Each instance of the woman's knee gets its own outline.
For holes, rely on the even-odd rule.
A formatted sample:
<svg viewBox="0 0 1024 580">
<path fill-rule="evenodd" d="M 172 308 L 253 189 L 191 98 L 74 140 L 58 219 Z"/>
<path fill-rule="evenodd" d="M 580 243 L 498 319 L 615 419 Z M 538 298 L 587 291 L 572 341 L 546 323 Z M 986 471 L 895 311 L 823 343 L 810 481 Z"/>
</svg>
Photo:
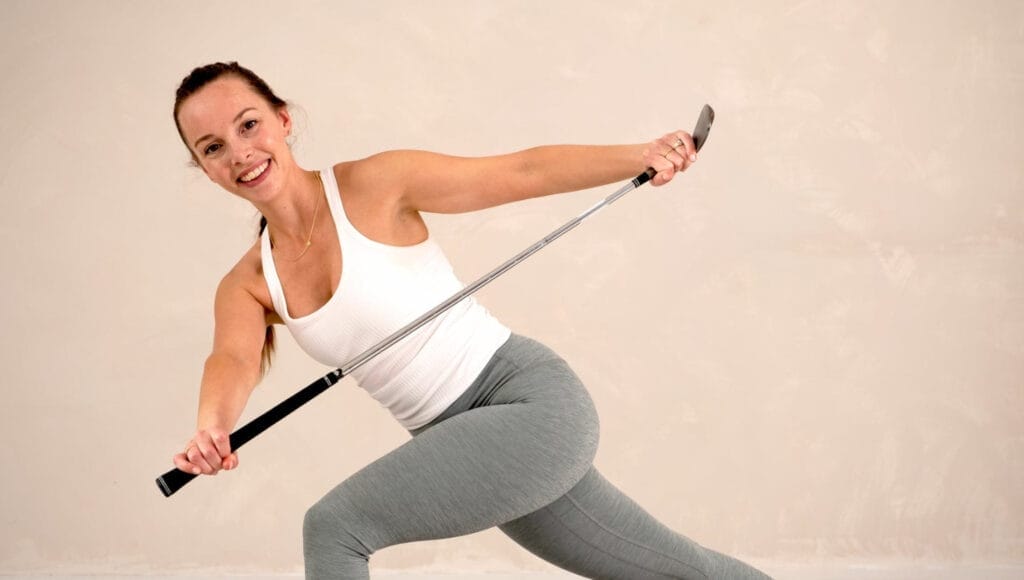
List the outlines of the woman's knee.
<svg viewBox="0 0 1024 580">
<path fill-rule="evenodd" d="M 568 486 L 563 492 L 580 480 L 592 464 L 597 452 L 600 435 L 600 423 L 595 404 L 586 388 L 566 363 L 562 362 L 544 368 L 543 400 L 538 400 L 537 435 L 545 441 L 543 447 L 550 460 L 558 462 L 567 471 L 564 485 Z"/>
<path fill-rule="evenodd" d="M 561 420 L 566 427 L 571 430 L 570 439 L 574 441 L 578 448 L 582 462 L 588 467 L 592 462 L 597 450 L 600 434 L 600 422 L 597 410 L 591 395 L 585 386 L 570 368 L 566 365 L 558 371 L 563 375 L 559 382 L 564 388 L 565 403 L 559 411 Z"/>
<path fill-rule="evenodd" d="M 345 507 L 344 502 L 330 501 L 329 496 L 320 500 L 306 511 L 303 523 L 303 536 L 304 550 L 307 557 L 323 553 L 368 559 L 374 550 L 367 544 L 367 539 L 361 530 L 359 515 Z"/>
</svg>

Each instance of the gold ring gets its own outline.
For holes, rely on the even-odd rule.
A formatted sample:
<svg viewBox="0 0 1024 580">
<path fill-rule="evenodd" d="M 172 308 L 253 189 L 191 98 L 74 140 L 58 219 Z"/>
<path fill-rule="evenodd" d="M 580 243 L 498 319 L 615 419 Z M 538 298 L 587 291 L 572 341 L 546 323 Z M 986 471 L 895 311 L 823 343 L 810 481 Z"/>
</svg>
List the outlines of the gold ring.
<svg viewBox="0 0 1024 580">
<path fill-rule="evenodd" d="M 677 138 L 677 139 L 674 145 L 672 146 L 674 150 L 685 143 L 684 142 L 682 139 Z"/>
</svg>

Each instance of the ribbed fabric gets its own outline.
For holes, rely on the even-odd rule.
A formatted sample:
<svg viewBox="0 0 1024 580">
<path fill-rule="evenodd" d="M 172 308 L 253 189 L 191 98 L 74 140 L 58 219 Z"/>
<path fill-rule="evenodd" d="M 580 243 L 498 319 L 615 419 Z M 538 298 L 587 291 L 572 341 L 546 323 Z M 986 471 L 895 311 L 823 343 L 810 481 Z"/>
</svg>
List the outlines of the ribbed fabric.
<svg viewBox="0 0 1024 580">
<path fill-rule="evenodd" d="M 342 275 L 334 295 L 320 309 L 299 318 L 291 318 L 271 252 L 268 229 L 261 238 L 261 257 L 265 276 L 275 309 L 300 347 L 317 361 L 338 368 L 463 288 L 441 248 L 430 238 L 413 246 L 394 246 L 373 241 L 362 235 L 347 219 L 332 168 L 319 171 L 342 250 Z M 353 372 L 354 379 L 409 431 L 427 424 L 456 400 L 468 387 L 511 333 L 509 329 L 489 314 L 473 297 L 469 297 Z"/>
</svg>

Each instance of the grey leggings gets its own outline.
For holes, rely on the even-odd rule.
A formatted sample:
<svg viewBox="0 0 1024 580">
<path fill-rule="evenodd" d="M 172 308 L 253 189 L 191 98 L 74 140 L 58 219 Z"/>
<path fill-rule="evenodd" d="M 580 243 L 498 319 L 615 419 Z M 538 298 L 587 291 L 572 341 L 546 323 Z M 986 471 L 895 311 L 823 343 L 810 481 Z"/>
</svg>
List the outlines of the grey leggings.
<svg viewBox="0 0 1024 580">
<path fill-rule="evenodd" d="M 496 526 L 530 552 L 562 568 L 588 578 L 627 580 L 652 579 L 762 579 L 768 577 L 739 561 L 703 547 L 667 528 L 603 478 L 592 465 L 598 442 L 598 416 L 587 391 L 567 364 L 550 349 L 531 339 L 513 334 L 462 396 L 430 424 L 411 432 L 414 438 L 349 477 L 309 509 L 304 520 L 304 550 L 307 579 L 369 579 L 368 557 L 379 549 L 396 544 L 466 535 Z"/>
</svg>

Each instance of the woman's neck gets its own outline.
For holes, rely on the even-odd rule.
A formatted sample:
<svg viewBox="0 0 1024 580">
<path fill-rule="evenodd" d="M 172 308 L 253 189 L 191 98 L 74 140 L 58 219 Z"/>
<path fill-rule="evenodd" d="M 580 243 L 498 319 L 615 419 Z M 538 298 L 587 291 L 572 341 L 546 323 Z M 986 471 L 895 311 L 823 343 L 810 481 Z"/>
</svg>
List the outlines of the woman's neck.
<svg viewBox="0 0 1024 580">
<path fill-rule="evenodd" d="M 304 249 L 314 225 L 313 220 L 318 208 L 318 204 L 322 204 L 322 187 L 318 172 L 305 170 L 295 165 L 295 170 L 286 178 L 279 194 L 266 203 L 254 204 L 266 219 L 271 239 L 277 247 Z"/>
</svg>

